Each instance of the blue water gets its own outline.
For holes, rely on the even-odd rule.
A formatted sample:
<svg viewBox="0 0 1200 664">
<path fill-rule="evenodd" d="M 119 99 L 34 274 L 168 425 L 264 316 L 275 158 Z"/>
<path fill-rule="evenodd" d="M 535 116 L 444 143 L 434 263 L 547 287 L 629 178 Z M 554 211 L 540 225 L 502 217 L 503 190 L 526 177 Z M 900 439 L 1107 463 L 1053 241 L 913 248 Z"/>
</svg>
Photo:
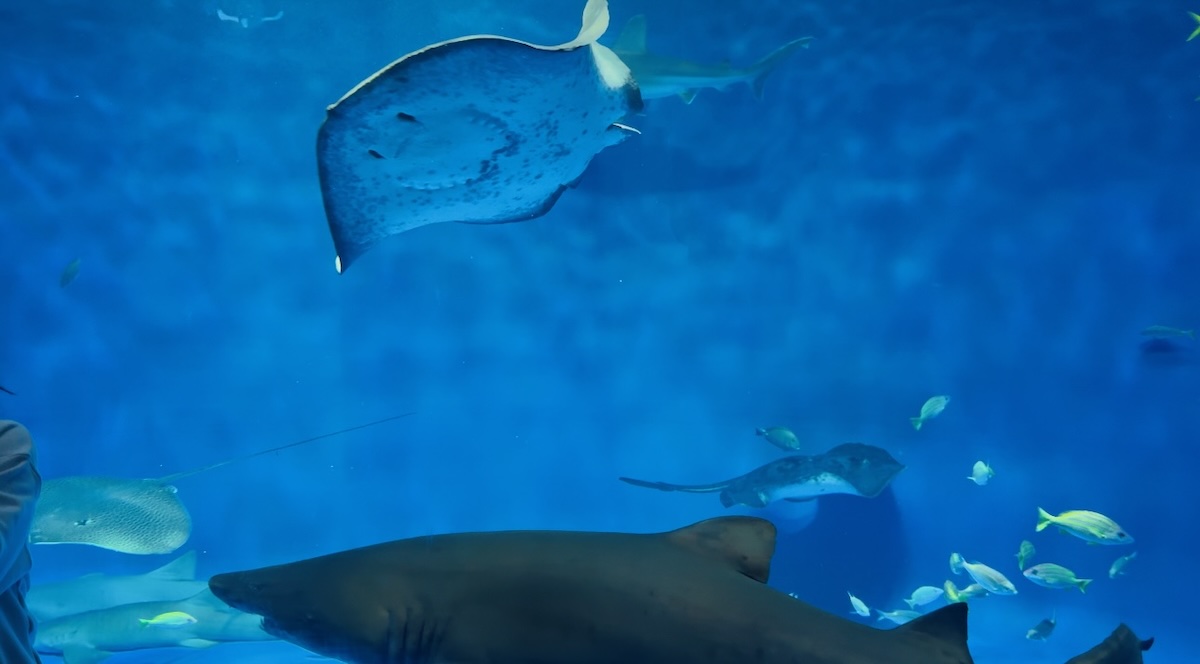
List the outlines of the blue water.
<svg viewBox="0 0 1200 664">
<path fill-rule="evenodd" d="M 908 467 L 879 498 L 825 497 L 807 529 L 770 509 L 782 528 L 771 584 L 850 619 L 846 590 L 890 610 L 920 584 L 942 585 L 952 550 L 1005 571 L 1020 594 L 972 601 L 970 643 L 977 662 L 1060 663 L 1097 642 L 1121 621 L 1158 640 L 1147 662 L 1188 662 L 1200 647 L 1192 612 L 1199 487 L 1200 347 L 1184 339 L 1160 353 L 1142 347 L 1146 325 L 1200 326 L 1200 41 L 1184 41 L 1195 26 L 1184 3 L 928 0 L 863 3 L 742 0 L 657 3 L 613 0 L 609 43 L 630 15 L 648 15 L 650 51 L 701 62 L 747 64 L 798 35 L 816 38 L 771 75 L 761 102 L 744 86 L 649 102 L 644 115 L 629 119 L 643 134 L 598 155 L 580 183 L 540 220 L 494 227 L 435 224 L 388 239 L 339 276 L 316 180 L 314 141 L 325 107 L 382 65 L 428 43 L 479 32 L 558 44 L 574 35 L 583 0 L 282 1 L 283 19 L 245 27 L 216 18 L 217 2 L 78 3 L 50 0 L 0 5 L 0 386 L 0 417 L 21 420 L 34 433 L 45 478 L 82 474 L 155 477 L 411 410 L 407 419 L 181 480 L 202 575 L 281 562 L 390 539 L 470 529 L 553 528 L 656 532 L 726 513 L 714 496 L 656 493 L 616 482 L 621 475 L 701 484 L 739 474 L 782 455 L 753 435 L 755 426 L 784 425 L 818 448 L 854 440 L 884 447 Z M 91 572 L 140 573 L 169 561 L 67 545 L 34 548 L 35 584 Z M 1138 539 L 1134 547 L 1100 547 L 1034 528 L 1037 507 L 1103 511 Z M 304 662 L 309 653 L 280 643 L 118 655 L 121 662 Z M 1026 537 L 1050 560 L 1097 579 L 1086 594 L 1040 588 L 1020 577 L 1013 555 Z M 907 422 L 934 393 L 952 395 L 947 410 L 917 433 Z M 1024 631 L 1054 613 L 1059 628 L 1047 643 L 1026 641 Z M 985 488 L 963 479 L 979 458 L 997 470 Z M 1138 550 L 1126 577 L 1106 578 L 1113 558 Z M 267 17 L 276 9 L 266 0 L 235 10 Z M 79 257 L 76 281 L 60 288 L 59 273 Z"/>
</svg>

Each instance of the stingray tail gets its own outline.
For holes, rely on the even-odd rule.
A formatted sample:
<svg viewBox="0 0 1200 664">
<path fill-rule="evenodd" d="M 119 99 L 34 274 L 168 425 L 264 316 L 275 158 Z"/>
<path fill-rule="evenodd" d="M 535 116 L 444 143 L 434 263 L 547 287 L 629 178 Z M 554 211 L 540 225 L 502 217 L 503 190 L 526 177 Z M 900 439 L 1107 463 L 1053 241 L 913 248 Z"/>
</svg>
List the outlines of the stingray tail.
<svg viewBox="0 0 1200 664">
<path fill-rule="evenodd" d="M 634 486 L 655 489 L 663 491 L 677 491 L 695 493 L 707 493 L 721 491 L 729 485 L 728 481 L 718 483 L 702 485 L 685 485 L 662 482 L 656 482 L 624 477 L 618 477 L 619 480 Z"/>
<path fill-rule="evenodd" d="M 798 48 L 807 48 L 813 37 L 805 37 L 788 42 L 750 67 L 749 71 L 751 75 L 750 84 L 756 98 L 761 100 L 763 96 L 764 81 L 781 61 Z"/>
</svg>

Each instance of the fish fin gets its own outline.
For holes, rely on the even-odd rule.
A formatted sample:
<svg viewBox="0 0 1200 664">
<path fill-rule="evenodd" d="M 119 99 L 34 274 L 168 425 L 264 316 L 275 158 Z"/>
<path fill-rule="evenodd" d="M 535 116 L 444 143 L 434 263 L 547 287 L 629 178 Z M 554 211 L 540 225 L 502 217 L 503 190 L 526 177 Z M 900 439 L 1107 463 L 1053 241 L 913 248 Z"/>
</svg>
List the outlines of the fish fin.
<svg viewBox="0 0 1200 664">
<path fill-rule="evenodd" d="M 1040 532 L 1052 523 L 1052 516 L 1042 508 L 1038 507 L 1038 520 L 1036 528 L 1036 532 Z"/>
<path fill-rule="evenodd" d="M 68 646 L 63 649 L 62 656 L 64 664 L 95 664 L 109 658 L 113 653 L 99 650 L 89 646 Z"/>
<path fill-rule="evenodd" d="M 1092 583 L 1093 579 L 1080 579 L 1077 587 L 1078 587 L 1081 593 L 1086 593 L 1086 587 Z"/>
<path fill-rule="evenodd" d="M 805 37 L 786 43 L 750 67 L 753 76 L 751 86 L 756 98 L 762 100 L 764 82 L 767 77 L 783 59 L 793 51 L 799 48 L 807 48 L 813 37 Z"/>
<path fill-rule="evenodd" d="M 911 417 L 910 421 L 915 430 L 919 431 L 923 424 L 923 419 L 919 417 Z"/>
<path fill-rule="evenodd" d="M 611 49 L 619 54 L 641 54 L 646 52 L 646 17 L 641 14 L 633 16 L 629 19 L 618 36 Z"/>
<path fill-rule="evenodd" d="M 775 549 L 776 527 L 768 520 L 752 517 L 733 516 L 709 519 L 665 534 L 670 541 L 684 548 L 728 564 L 743 574 L 762 583 L 766 583 L 769 577 L 771 560 Z"/>
<path fill-rule="evenodd" d="M 915 632 L 925 634 L 955 646 L 961 652 L 961 660 L 965 662 L 971 660 L 967 646 L 967 625 L 968 603 L 953 603 L 940 608 L 919 617 L 897 628 L 897 632 Z"/>
<path fill-rule="evenodd" d="M 206 648 L 217 645 L 220 642 L 199 638 L 192 638 L 183 640 L 179 644 L 180 646 L 192 648 Z"/>
<path fill-rule="evenodd" d="M 161 580 L 194 580 L 196 571 L 196 550 L 191 550 L 172 561 L 146 574 L 146 576 Z"/>
<path fill-rule="evenodd" d="M 580 31 L 574 40 L 551 48 L 550 50 L 567 50 L 595 43 L 607 30 L 610 18 L 607 0 L 588 0 L 583 11 Z"/>
<path fill-rule="evenodd" d="M 678 96 L 682 100 L 684 104 L 691 104 L 694 100 L 698 91 L 691 89 L 681 91 Z"/>
</svg>

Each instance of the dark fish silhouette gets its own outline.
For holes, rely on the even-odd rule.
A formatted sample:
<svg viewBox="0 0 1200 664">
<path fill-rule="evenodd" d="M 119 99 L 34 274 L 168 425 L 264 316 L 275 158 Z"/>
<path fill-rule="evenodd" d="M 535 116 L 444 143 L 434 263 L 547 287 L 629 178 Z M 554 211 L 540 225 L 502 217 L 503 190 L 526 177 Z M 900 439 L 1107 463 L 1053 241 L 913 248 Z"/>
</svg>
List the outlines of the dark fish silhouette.
<svg viewBox="0 0 1200 664">
<path fill-rule="evenodd" d="M 893 630 L 880 630 L 823 611 L 765 585 L 775 544 L 775 528 L 768 520 L 725 516 L 666 533 L 644 534 L 555 531 L 465 533 L 412 538 L 256 570 L 216 575 L 209 582 L 214 594 L 234 608 L 262 616 L 265 631 L 322 655 L 357 664 L 452 662 L 456 664 L 598 664 L 621 663 L 689 664 L 773 664 L 819 662 L 823 664 L 972 664 L 967 645 L 967 604 L 951 604 Z"/>
</svg>

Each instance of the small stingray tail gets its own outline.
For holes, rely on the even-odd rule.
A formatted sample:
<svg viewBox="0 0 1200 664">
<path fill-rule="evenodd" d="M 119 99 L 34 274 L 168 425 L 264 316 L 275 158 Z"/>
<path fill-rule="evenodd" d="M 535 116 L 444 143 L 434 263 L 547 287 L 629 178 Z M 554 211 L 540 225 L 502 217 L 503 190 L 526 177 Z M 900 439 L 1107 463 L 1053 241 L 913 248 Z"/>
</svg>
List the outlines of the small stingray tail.
<svg viewBox="0 0 1200 664">
<path fill-rule="evenodd" d="M 940 641 L 939 653 L 948 656 L 943 661 L 957 661 L 967 664 L 971 664 L 973 660 L 967 645 L 967 625 L 968 603 L 953 603 L 921 616 L 895 629 L 897 634 L 920 633 Z"/>
<path fill-rule="evenodd" d="M 728 486 L 728 482 L 724 482 L 705 485 L 684 485 L 661 482 L 648 481 L 625 477 L 618 477 L 619 480 L 634 486 L 655 489 L 663 491 L 676 491 L 696 493 L 705 493 L 721 491 Z"/>
<path fill-rule="evenodd" d="M 805 37 L 788 42 L 750 67 L 749 71 L 751 75 L 750 82 L 755 97 L 761 100 L 763 96 L 763 89 L 765 80 L 778 64 L 791 53 L 799 48 L 807 48 L 813 37 Z"/>
<path fill-rule="evenodd" d="M 1154 638 L 1140 640 L 1127 625 L 1121 623 L 1105 640 L 1088 651 L 1070 659 L 1065 664 L 1142 664 L 1143 660 L 1141 653 L 1150 649 L 1154 642 Z"/>
</svg>

